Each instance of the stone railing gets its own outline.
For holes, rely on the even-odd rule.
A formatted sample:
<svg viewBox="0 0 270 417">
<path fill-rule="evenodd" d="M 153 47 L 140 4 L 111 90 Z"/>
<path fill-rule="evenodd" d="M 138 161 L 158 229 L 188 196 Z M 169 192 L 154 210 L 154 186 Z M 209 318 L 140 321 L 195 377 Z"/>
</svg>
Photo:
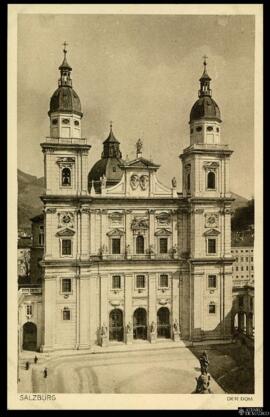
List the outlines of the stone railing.
<svg viewBox="0 0 270 417">
<path fill-rule="evenodd" d="M 59 144 L 76 144 L 87 145 L 87 141 L 86 138 L 71 138 L 55 137 L 57 138 L 50 137 L 46 137 L 45 140 L 46 143 Z"/>
</svg>

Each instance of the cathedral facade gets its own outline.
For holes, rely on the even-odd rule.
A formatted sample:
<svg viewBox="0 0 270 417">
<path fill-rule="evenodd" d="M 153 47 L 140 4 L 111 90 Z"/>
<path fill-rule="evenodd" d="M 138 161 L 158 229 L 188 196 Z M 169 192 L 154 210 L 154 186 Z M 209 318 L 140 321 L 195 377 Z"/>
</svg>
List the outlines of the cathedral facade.
<svg viewBox="0 0 270 417">
<path fill-rule="evenodd" d="M 146 343 L 172 339 L 176 344 L 179 340 L 196 341 L 211 339 L 229 339 L 231 334 L 232 284 L 231 227 L 231 197 L 229 185 L 229 162 L 232 151 L 221 143 L 221 119 L 219 107 L 213 99 L 205 62 L 200 84 L 199 96 L 190 113 L 190 144 L 180 155 L 182 167 L 182 193 L 177 192 L 175 178 L 170 188 L 162 184 L 158 177 L 159 165 L 143 157 L 142 141 L 138 140 L 136 159 L 127 161 L 122 158 L 120 144 L 115 136 L 111 125 L 108 137 L 103 143 L 103 151 L 101 157 L 90 170 L 87 163 L 90 146 L 81 135 L 82 113 L 80 99 L 72 87 L 71 70 L 64 48 L 64 60 L 60 67 L 58 87 L 51 98 L 49 111 L 50 135 L 40 144 L 44 155 L 45 193 L 41 198 L 44 204 L 44 256 L 42 262 L 42 300 L 41 351 L 63 349 L 89 349 L 94 345 L 106 346 L 112 343 L 135 343 L 139 340 Z"/>
</svg>

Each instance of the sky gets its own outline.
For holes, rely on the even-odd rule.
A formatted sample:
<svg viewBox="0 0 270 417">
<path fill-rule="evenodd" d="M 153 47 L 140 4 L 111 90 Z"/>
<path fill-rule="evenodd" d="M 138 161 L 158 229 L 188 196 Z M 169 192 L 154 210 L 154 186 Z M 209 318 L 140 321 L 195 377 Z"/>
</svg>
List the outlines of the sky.
<svg viewBox="0 0 270 417">
<path fill-rule="evenodd" d="M 59 76 L 58 68 L 63 59 L 62 45 L 65 40 L 68 44 L 67 59 L 72 68 L 73 87 L 80 98 L 84 115 L 82 122 L 82 135 L 92 147 L 89 156 L 89 171 L 101 155 L 103 142 L 109 134 L 109 124 L 112 119 L 114 135 L 119 140 L 123 158 L 135 159 L 135 144 L 139 137 L 143 142 L 143 157 L 148 158 L 161 165 L 157 176 L 165 185 L 170 186 L 173 176 L 177 178 L 177 188 L 181 192 L 181 163 L 179 156 L 189 144 L 189 116 L 191 108 L 198 97 L 199 79 L 203 71 L 203 55 L 208 55 L 208 73 L 211 78 L 212 96 L 219 106 L 222 120 L 222 143 L 228 144 L 234 152 L 231 158 L 231 191 L 248 198 L 254 196 L 254 17 L 242 15 L 115 15 L 21 14 L 18 18 L 17 110 L 18 168 L 27 173 L 40 177 L 44 175 L 42 154 L 40 144 L 49 133 L 49 121 L 48 114 L 50 98 L 56 89 Z"/>
</svg>

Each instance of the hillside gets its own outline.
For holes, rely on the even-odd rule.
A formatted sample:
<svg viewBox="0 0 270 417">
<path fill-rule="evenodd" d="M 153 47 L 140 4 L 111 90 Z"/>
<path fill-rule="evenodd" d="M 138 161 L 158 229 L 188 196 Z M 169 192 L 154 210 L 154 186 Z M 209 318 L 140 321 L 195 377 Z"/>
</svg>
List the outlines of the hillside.
<svg viewBox="0 0 270 417">
<path fill-rule="evenodd" d="M 241 208 L 247 205 L 249 200 L 235 193 L 231 192 L 232 197 L 236 199 L 235 200 L 232 204 L 232 210 L 234 211 L 239 208 Z"/>
<path fill-rule="evenodd" d="M 31 226 L 30 218 L 36 215 L 41 213 L 42 209 L 42 203 L 39 196 L 44 193 L 44 178 L 38 178 L 34 176 L 27 174 L 20 170 L 17 171 L 18 187 L 18 229 L 28 230 Z"/>
</svg>

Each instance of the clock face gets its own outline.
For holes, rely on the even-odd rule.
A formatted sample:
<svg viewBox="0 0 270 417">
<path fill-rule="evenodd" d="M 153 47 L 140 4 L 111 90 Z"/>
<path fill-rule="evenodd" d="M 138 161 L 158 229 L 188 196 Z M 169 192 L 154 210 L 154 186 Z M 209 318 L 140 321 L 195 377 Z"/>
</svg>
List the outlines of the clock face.
<svg viewBox="0 0 270 417">
<path fill-rule="evenodd" d="M 63 223 L 66 223 L 64 224 L 70 223 L 71 219 L 69 215 L 64 215 L 62 218 Z"/>
</svg>

